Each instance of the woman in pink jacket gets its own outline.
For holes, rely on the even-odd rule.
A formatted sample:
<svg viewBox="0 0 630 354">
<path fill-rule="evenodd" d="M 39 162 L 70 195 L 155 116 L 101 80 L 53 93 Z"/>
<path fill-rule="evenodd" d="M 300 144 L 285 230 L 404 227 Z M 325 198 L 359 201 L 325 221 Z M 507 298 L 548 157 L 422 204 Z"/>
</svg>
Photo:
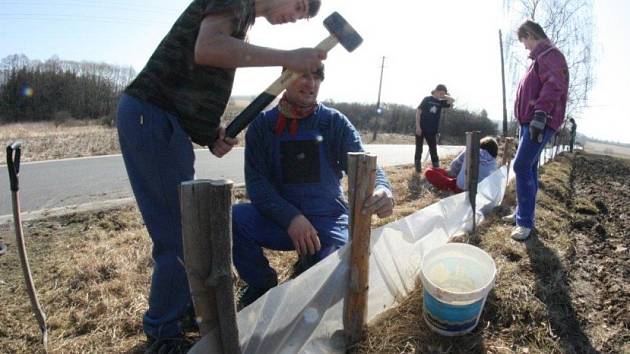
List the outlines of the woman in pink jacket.
<svg viewBox="0 0 630 354">
<path fill-rule="evenodd" d="M 564 121 L 568 90 L 569 76 L 565 57 L 561 52 L 547 37 L 540 25 L 532 21 L 527 21 L 518 28 L 518 39 L 530 53 L 529 57 L 532 61 L 525 75 L 520 82 L 518 87 L 515 104 L 515 115 L 520 125 L 519 146 L 515 157 L 514 168 L 516 179 L 517 205 L 515 216 L 516 225 L 513 230 L 511 235 L 513 239 L 521 241 L 528 238 L 534 226 L 536 196 L 538 188 L 538 159 L 545 145 Z"/>
</svg>

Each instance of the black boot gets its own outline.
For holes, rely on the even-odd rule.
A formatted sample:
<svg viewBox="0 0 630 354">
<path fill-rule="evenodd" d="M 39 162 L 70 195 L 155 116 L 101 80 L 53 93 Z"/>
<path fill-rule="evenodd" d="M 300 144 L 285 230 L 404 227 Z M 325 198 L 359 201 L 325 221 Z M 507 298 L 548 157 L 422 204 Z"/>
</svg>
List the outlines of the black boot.
<svg viewBox="0 0 630 354">
<path fill-rule="evenodd" d="M 239 310 L 246 307 L 255 301 L 262 296 L 268 291 L 277 285 L 277 280 L 275 283 L 269 284 L 269 286 L 261 288 L 253 287 L 248 285 L 241 294 L 241 295 L 238 301 L 237 308 Z"/>
<path fill-rule="evenodd" d="M 186 354 L 191 347 L 193 343 L 189 340 L 183 337 L 165 338 L 157 339 L 150 337 L 148 339 L 146 348 L 144 354 Z"/>
</svg>

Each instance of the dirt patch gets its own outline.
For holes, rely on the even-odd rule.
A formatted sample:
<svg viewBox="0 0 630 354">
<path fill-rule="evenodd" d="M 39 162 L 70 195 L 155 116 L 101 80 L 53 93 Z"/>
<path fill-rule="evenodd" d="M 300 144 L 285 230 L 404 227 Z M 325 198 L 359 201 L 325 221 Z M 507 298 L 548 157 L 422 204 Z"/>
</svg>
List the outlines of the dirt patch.
<svg viewBox="0 0 630 354">
<path fill-rule="evenodd" d="M 577 155 L 574 164 L 573 182 L 576 205 L 588 205 L 593 207 L 585 208 L 576 208 L 572 228 L 572 234 L 575 240 L 575 258 L 571 268 L 570 276 L 576 309 L 584 319 L 583 326 L 585 332 L 603 352 L 630 352 L 630 332 L 630 250 L 630 161 L 603 156 Z"/>
</svg>

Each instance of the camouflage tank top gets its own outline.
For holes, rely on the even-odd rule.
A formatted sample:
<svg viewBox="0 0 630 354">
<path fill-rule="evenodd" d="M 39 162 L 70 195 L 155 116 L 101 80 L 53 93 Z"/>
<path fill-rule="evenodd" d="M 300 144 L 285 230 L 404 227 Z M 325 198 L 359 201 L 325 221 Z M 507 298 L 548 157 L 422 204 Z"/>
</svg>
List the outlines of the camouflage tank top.
<svg viewBox="0 0 630 354">
<path fill-rule="evenodd" d="M 155 105 L 178 117 L 180 124 L 195 143 L 205 146 L 210 144 L 214 141 L 221 117 L 229 100 L 233 84 L 235 69 L 229 69 L 197 65 L 194 60 L 195 44 L 201 23 L 205 16 L 230 11 L 234 14 L 232 36 L 239 39 L 244 39 L 248 30 L 254 22 L 255 18 L 254 0 L 194 0 L 181 15 L 154 52 L 144 68 L 126 89 L 125 93 Z"/>
</svg>

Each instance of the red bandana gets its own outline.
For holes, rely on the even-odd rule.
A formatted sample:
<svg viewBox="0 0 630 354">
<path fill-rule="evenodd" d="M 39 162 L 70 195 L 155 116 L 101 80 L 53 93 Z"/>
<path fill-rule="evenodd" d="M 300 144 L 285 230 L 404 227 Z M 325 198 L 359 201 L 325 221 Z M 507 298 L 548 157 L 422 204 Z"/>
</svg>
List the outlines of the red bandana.
<svg viewBox="0 0 630 354">
<path fill-rule="evenodd" d="M 285 93 L 278 104 L 279 116 L 274 132 L 278 136 L 282 134 L 287 124 L 287 119 L 291 120 L 289 131 L 292 136 L 297 135 L 298 125 L 298 120 L 308 117 L 314 112 L 318 105 L 317 103 L 307 106 L 298 106 L 288 101 Z"/>
</svg>

